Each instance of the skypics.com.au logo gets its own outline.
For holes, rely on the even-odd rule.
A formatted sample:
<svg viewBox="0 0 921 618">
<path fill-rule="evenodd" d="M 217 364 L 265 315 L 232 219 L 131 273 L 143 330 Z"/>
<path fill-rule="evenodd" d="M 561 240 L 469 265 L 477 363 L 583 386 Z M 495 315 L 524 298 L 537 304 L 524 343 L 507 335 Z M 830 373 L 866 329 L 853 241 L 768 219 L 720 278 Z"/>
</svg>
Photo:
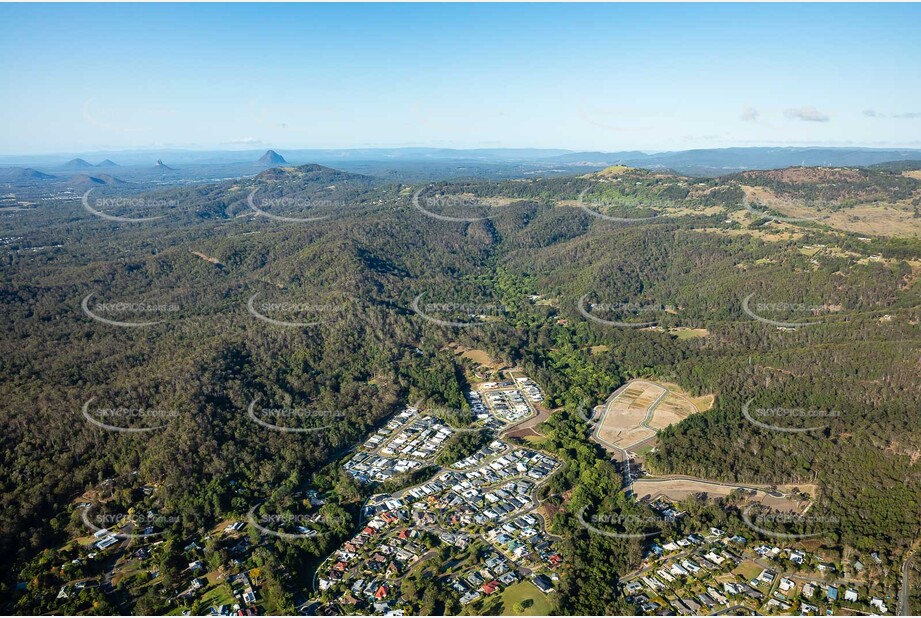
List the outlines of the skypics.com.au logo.
<svg viewBox="0 0 921 618">
<path fill-rule="evenodd" d="M 83 196 L 81 201 L 85 210 L 95 216 L 108 221 L 123 223 L 141 223 L 163 219 L 167 215 L 147 216 L 140 217 L 123 215 L 114 215 L 107 211 L 154 212 L 177 208 L 178 202 L 175 200 L 171 200 L 136 197 L 110 197 L 98 198 L 91 205 L 90 196 L 94 189 L 89 189 Z"/>
<path fill-rule="evenodd" d="M 271 514 L 256 513 L 258 505 L 251 508 L 246 516 L 249 524 L 263 534 L 292 541 L 323 537 L 332 533 L 330 528 L 334 526 L 340 528 L 349 523 L 346 518 L 324 516 L 320 514 L 291 514 L 287 513 Z"/>
<path fill-rule="evenodd" d="M 818 220 L 822 215 L 807 216 L 801 217 L 792 217 L 772 214 L 759 204 L 758 208 L 752 205 L 749 199 L 746 197 L 743 201 L 743 207 L 751 214 L 760 219 L 766 219 L 775 221 L 788 223 L 809 222 Z M 827 209 L 830 204 L 826 202 L 808 202 L 801 207 L 811 211 Z"/>
<path fill-rule="evenodd" d="M 82 414 L 86 421 L 96 427 L 109 431 L 127 433 L 144 433 L 163 429 L 168 425 L 168 421 L 179 416 L 179 411 L 154 408 L 117 407 L 109 408 L 100 408 L 90 411 L 90 406 L 98 398 L 94 396 L 85 402 L 82 408 Z"/>
<path fill-rule="evenodd" d="M 829 534 L 830 529 L 839 524 L 840 520 L 838 517 L 800 514 L 784 511 L 766 511 L 757 505 L 752 504 L 742 511 L 741 515 L 745 524 L 753 530 L 765 536 L 785 540 L 794 540 L 817 537 Z M 806 532 L 806 530 L 820 528 L 814 532 Z"/>
<path fill-rule="evenodd" d="M 767 430 L 788 433 L 801 433 L 821 431 L 827 428 L 831 420 L 841 416 L 840 412 L 831 410 L 779 407 L 759 407 L 752 409 L 753 397 L 742 405 L 742 415 L 751 423 L 756 426 Z M 807 426 L 790 426 L 791 419 L 795 423 L 811 423 Z M 817 423 L 815 421 L 827 421 Z"/>
<path fill-rule="evenodd" d="M 132 316 L 139 318 L 152 315 L 161 315 L 175 313 L 180 310 L 180 306 L 173 302 L 155 302 L 147 301 L 127 302 L 123 301 L 113 302 L 99 302 L 90 307 L 90 300 L 96 293 L 92 292 L 81 300 L 81 309 L 85 315 L 100 323 L 121 328 L 138 328 L 154 326 L 163 322 L 163 320 L 127 320 L 123 318 Z M 107 314 L 121 318 L 117 320 L 103 316 Z"/>
<path fill-rule="evenodd" d="M 815 304 L 780 302 L 763 302 L 751 303 L 755 293 L 751 293 L 742 300 L 742 311 L 750 317 L 760 322 L 781 328 L 793 329 L 820 324 L 822 320 L 814 320 L 806 322 L 802 321 L 793 322 L 776 320 L 765 317 L 763 314 L 778 313 L 800 315 L 806 318 L 814 318 L 818 315 L 837 311 L 840 307 L 828 304 Z"/>
<path fill-rule="evenodd" d="M 252 190 L 247 198 L 247 205 L 256 215 L 275 221 L 287 223 L 308 223 L 327 219 L 333 215 L 329 214 L 306 216 L 302 216 L 301 213 L 343 208 L 346 204 L 345 201 L 316 197 L 290 196 L 271 198 L 262 198 L 256 199 L 256 195 L 259 190 L 258 186 Z M 301 216 L 293 216 L 296 212 Z"/>
<path fill-rule="evenodd" d="M 596 514 L 586 517 L 587 506 L 577 512 L 576 516 L 579 523 L 591 533 L 613 538 L 642 540 L 661 535 L 665 523 L 664 519 L 655 515 L 640 515 L 620 513 Z"/>
<path fill-rule="evenodd" d="M 438 326 L 457 328 L 485 325 L 503 319 L 508 312 L 508 308 L 502 304 L 491 302 L 422 302 L 426 293 L 421 293 L 414 298 L 411 306 L 413 311 L 423 319 Z"/>
<path fill-rule="evenodd" d="M 247 409 L 248 418 L 259 425 L 265 428 L 285 433 L 308 433 L 326 430 L 334 426 L 336 422 L 342 421 L 345 417 L 344 412 L 333 410 L 320 410 L 300 407 L 286 408 L 270 407 L 261 409 L 257 415 L 256 406 L 258 399 L 253 399 Z M 303 426 L 305 424 L 314 426 Z"/>
<path fill-rule="evenodd" d="M 442 221 L 468 223 L 485 220 L 495 216 L 486 214 L 492 208 L 485 201 L 474 196 L 433 193 L 433 187 L 424 187 L 416 191 L 412 198 L 412 204 L 418 211 L 431 218 Z M 481 216 L 468 216 L 475 213 Z"/>
<path fill-rule="evenodd" d="M 96 505 L 86 506 L 81 514 L 81 518 L 85 526 L 92 531 L 97 538 L 126 539 L 143 539 L 161 536 L 165 533 L 164 529 L 181 521 L 178 516 L 165 516 L 152 513 L 98 513 L 90 515 Z M 127 527 L 130 528 L 131 532 L 111 532 L 112 529 L 121 530 Z M 135 533 L 136 528 L 143 531 L 139 533 Z"/>
<path fill-rule="evenodd" d="M 587 302 L 590 294 L 585 294 L 579 300 L 576 307 L 581 316 L 589 320 L 602 325 L 620 328 L 645 328 L 652 327 L 658 324 L 659 320 L 649 320 L 648 317 L 658 317 L 669 311 L 674 311 L 673 307 L 654 304 L 642 304 L 625 302 L 617 303 Z M 647 318 L 643 321 L 633 321 L 631 320 Z"/>
<path fill-rule="evenodd" d="M 266 301 L 256 302 L 262 293 L 258 292 L 250 296 L 247 302 L 247 310 L 250 315 L 261 321 L 277 326 L 291 328 L 300 328 L 318 326 L 329 322 L 349 309 L 346 304 L 337 302 L 307 303 L 287 301 Z"/>
</svg>

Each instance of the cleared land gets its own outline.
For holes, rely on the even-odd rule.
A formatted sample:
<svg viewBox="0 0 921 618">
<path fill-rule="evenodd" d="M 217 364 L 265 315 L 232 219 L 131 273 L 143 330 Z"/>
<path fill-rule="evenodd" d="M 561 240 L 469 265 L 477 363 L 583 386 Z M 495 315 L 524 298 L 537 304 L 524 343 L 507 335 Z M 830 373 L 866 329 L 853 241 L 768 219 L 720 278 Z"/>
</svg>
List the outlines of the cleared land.
<svg viewBox="0 0 921 618">
<path fill-rule="evenodd" d="M 669 329 L 669 333 L 675 335 L 678 339 L 685 340 L 709 336 L 709 330 L 702 328 L 674 327 L 676 328 Z"/>
<path fill-rule="evenodd" d="M 654 430 L 645 425 L 651 407 L 668 393 L 665 388 L 654 383 L 641 380 L 634 380 L 627 385 L 606 407 L 596 432 L 597 437 L 602 441 L 617 448 L 623 449 L 656 435 Z"/>
<path fill-rule="evenodd" d="M 921 219 L 914 218 L 914 209 L 909 200 L 892 203 L 867 203 L 837 210 L 818 210 L 791 199 L 779 196 L 766 187 L 742 187 L 749 199 L 762 205 L 776 211 L 787 217 L 804 218 L 817 217 L 816 222 L 843 231 L 881 236 L 921 236 Z"/>
<path fill-rule="evenodd" d="M 461 354 L 462 357 L 469 359 L 481 365 L 489 367 L 497 367 L 499 366 L 488 353 L 482 350 L 474 349 L 468 349 Z"/>
<path fill-rule="evenodd" d="M 547 595 L 543 593 L 530 581 L 522 581 L 505 589 L 502 593 L 501 598 L 503 606 L 503 615 L 545 616 L 550 614 L 551 605 Z M 516 606 L 519 602 L 524 606 L 518 612 Z"/>
<path fill-rule="evenodd" d="M 223 265 L 217 258 L 209 256 L 201 252 L 197 251 L 191 251 L 191 253 L 197 257 L 205 261 L 216 265 L 223 266 Z"/>
<path fill-rule="evenodd" d="M 698 410 L 686 397 L 669 392 L 657 405 L 649 422 L 649 426 L 658 431 L 683 420 Z"/>
<path fill-rule="evenodd" d="M 672 394 L 689 402 L 699 412 L 703 412 L 712 408 L 715 402 L 715 396 L 712 394 L 708 394 L 697 397 L 689 396 L 679 385 L 672 383 L 664 383 L 663 381 L 662 385 L 669 390 Z"/>
<path fill-rule="evenodd" d="M 677 385 L 661 384 L 646 380 L 633 380 L 619 390 L 617 394 L 607 402 L 601 419 L 595 431 L 595 437 L 603 443 L 618 449 L 626 450 L 654 437 L 658 431 L 672 424 L 679 422 L 694 413 L 708 409 L 713 403 L 713 395 L 691 399 Z"/>
<path fill-rule="evenodd" d="M 739 486 L 699 480 L 680 478 L 641 478 L 633 482 L 633 490 L 637 498 L 663 496 L 675 501 L 683 500 L 693 495 L 704 493 L 710 498 L 726 497 Z M 770 493 L 768 488 L 755 485 L 740 485 L 749 490 L 757 490 L 749 500 L 779 511 L 792 511 L 801 512 L 810 502 L 790 499 L 786 496 Z M 800 487 L 801 490 L 806 491 L 806 487 Z"/>
</svg>

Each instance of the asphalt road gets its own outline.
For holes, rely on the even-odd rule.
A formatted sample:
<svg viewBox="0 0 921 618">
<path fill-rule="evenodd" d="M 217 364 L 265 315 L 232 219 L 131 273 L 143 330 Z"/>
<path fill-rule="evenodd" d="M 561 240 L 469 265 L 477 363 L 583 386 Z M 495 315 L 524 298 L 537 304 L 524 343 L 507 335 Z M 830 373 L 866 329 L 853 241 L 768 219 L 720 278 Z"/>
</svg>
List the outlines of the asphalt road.
<svg viewBox="0 0 921 618">
<path fill-rule="evenodd" d="M 910 550 L 906 555 L 904 563 L 901 572 L 901 585 L 899 593 L 899 615 L 904 616 L 912 616 L 909 606 L 910 586 L 910 567 L 913 556 L 914 550 Z"/>
</svg>

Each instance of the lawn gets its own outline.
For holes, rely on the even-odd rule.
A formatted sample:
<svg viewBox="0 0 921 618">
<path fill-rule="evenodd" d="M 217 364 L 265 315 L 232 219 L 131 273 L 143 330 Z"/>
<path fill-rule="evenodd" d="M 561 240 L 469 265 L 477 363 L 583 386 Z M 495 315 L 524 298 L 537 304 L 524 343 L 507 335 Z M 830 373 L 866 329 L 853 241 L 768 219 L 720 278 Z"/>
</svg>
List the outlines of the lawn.
<svg viewBox="0 0 921 618">
<path fill-rule="evenodd" d="M 206 608 L 213 606 L 218 607 L 223 604 L 232 605 L 236 602 L 230 591 L 229 586 L 225 583 L 221 583 L 202 594 L 201 601 L 205 604 Z"/>
<path fill-rule="evenodd" d="M 551 610 L 551 604 L 548 597 L 529 581 L 522 581 L 507 587 L 501 594 L 503 609 L 503 615 L 525 615 L 530 616 L 549 615 Z M 529 600 L 531 604 L 518 614 L 515 610 L 516 604 L 523 602 L 527 605 Z"/>
<path fill-rule="evenodd" d="M 654 445 L 650 444 L 646 444 L 638 449 L 636 449 L 636 453 L 638 457 L 643 457 L 649 454 L 653 449 Z"/>
<path fill-rule="evenodd" d="M 710 332 L 706 329 L 700 328 L 695 329 L 686 327 L 676 327 L 669 330 L 669 332 L 680 340 L 688 340 L 708 336 Z"/>
<path fill-rule="evenodd" d="M 529 435 L 524 437 L 524 440 L 536 448 L 540 448 L 541 446 L 547 439 L 546 437 L 535 435 Z"/>
<path fill-rule="evenodd" d="M 750 560 L 744 560 L 737 568 L 732 571 L 732 573 L 741 575 L 748 581 L 757 577 L 761 573 L 763 569 L 752 561 Z"/>
</svg>

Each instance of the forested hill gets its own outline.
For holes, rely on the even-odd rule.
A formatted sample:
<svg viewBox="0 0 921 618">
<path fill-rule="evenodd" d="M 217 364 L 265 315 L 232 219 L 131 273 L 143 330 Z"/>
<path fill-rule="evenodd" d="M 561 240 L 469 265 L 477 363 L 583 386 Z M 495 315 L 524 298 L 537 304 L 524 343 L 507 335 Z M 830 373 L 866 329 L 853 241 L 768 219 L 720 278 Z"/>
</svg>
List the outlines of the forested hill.
<svg viewBox="0 0 921 618">
<path fill-rule="evenodd" d="M 445 346 L 457 342 L 523 366 L 548 391 L 548 404 L 568 408 L 554 418 L 560 451 L 580 463 L 562 475 L 560 495 L 587 484 L 605 458 L 587 443 L 588 430 L 575 408 L 598 403 L 631 376 L 658 376 L 697 393 L 716 393 L 715 408 L 668 429 L 651 463 L 659 471 L 765 483 L 814 483 L 820 488 L 816 511 L 834 514 L 836 540 L 842 545 L 897 555 L 916 537 L 921 521 L 921 380 L 919 375 L 921 246 L 915 222 L 921 181 L 903 170 L 837 171 L 807 183 L 793 171 L 703 179 L 617 167 L 591 176 L 397 185 L 317 166 L 268 169 L 254 178 L 114 200 L 118 188 L 99 189 L 85 199 L 36 200 L 36 206 L 0 218 L 6 256 L 2 264 L 0 365 L 2 406 L 0 551 L 4 552 L 4 597 L 33 572 L 23 567 L 81 529 L 74 499 L 107 478 L 134 474 L 163 488 L 161 512 L 175 517 L 170 535 L 183 540 L 268 498 L 289 494 L 408 401 L 463 407 L 460 362 Z M 741 407 L 753 397 L 760 405 L 840 411 L 821 432 L 769 432 L 745 420 Z M 342 418 L 322 432 L 266 432 L 245 413 L 254 399 L 270 406 L 335 410 Z M 170 410 L 154 431 L 110 432 L 86 420 L 85 408 Z M 412 309 L 421 294 L 448 322 L 490 309 L 496 314 L 472 328 L 453 328 L 427 321 Z M 577 560 L 568 567 L 571 578 L 597 582 L 583 594 L 603 598 L 596 607 L 615 607 L 603 580 L 586 575 L 592 564 Z M 275 547 L 277 559 L 295 571 L 305 554 Z M 577 608 L 577 586 L 564 586 L 560 604 Z M 603 322 L 587 319 L 579 308 L 606 308 Z M 706 330 L 698 339 L 678 337 L 681 327 Z M 656 322 L 655 328 L 612 327 L 609 323 Z M 560 501 L 558 531 L 566 527 L 567 505 Z"/>
</svg>

